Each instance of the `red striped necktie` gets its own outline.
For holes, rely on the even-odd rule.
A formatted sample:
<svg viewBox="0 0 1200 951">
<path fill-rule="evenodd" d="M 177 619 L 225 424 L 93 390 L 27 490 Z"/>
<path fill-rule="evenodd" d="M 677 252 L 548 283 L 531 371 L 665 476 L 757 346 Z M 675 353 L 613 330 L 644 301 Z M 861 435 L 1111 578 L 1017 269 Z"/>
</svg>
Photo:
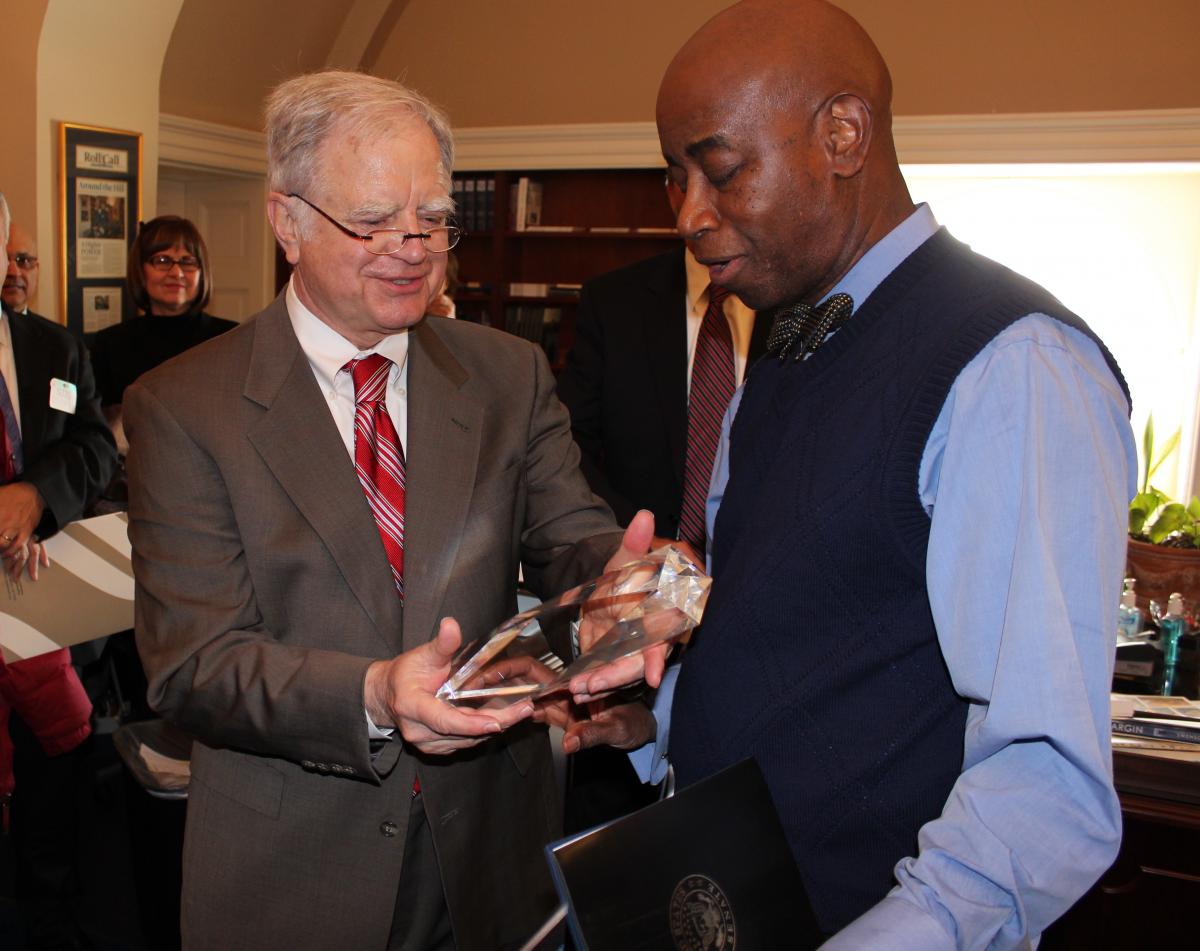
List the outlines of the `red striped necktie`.
<svg viewBox="0 0 1200 951">
<path fill-rule="evenodd" d="M 729 293 L 725 288 L 710 284 L 708 305 L 700 327 L 694 357 L 688 403 L 688 421 L 683 500 L 680 517 L 679 539 L 690 543 L 702 557 L 705 550 L 705 505 L 723 417 L 735 390 L 735 376 L 732 335 L 722 306 Z"/>
<path fill-rule="evenodd" d="M 355 388 L 354 454 L 356 472 L 375 519 L 400 597 L 404 597 L 403 570 L 404 549 L 405 465 L 403 449 L 386 407 L 386 392 L 392 361 L 378 353 L 365 358 L 352 360 L 344 368 L 350 371 Z"/>
</svg>

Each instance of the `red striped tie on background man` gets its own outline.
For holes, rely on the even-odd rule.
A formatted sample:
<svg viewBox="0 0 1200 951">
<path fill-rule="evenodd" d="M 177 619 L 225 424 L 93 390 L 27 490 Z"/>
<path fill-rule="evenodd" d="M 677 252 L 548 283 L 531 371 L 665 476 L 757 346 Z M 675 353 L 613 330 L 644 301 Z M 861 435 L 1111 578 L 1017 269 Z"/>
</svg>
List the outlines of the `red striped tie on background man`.
<svg viewBox="0 0 1200 951">
<path fill-rule="evenodd" d="M 725 288 L 710 284 L 708 305 L 700 327 L 694 357 L 688 403 L 688 421 L 683 500 L 680 518 L 679 538 L 691 544 L 702 557 L 705 551 L 705 505 L 723 417 L 735 390 L 736 384 L 731 331 L 723 310 L 723 304 L 729 293 Z"/>
</svg>

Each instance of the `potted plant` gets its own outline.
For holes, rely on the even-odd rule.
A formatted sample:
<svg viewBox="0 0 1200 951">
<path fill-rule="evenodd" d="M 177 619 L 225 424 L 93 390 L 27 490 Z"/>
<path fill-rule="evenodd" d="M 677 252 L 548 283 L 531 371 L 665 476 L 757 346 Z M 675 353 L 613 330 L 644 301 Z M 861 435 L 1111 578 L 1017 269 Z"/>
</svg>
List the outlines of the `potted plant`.
<svg viewBox="0 0 1200 951">
<path fill-rule="evenodd" d="M 1200 596 L 1200 498 L 1193 496 L 1187 504 L 1175 501 L 1150 484 L 1151 477 L 1179 444 L 1178 430 L 1168 439 L 1160 454 L 1155 458 L 1153 420 L 1152 415 L 1147 421 L 1143 436 L 1143 455 L 1145 470 L 1139 492 L 1131 502 L 1129 511 L 1128 574 L 1136 579 L 1139 606 L 1146 608 L 1151 598 L 1163 605 L 1172 592 L 1181 592 L 1193 605 Z"/>
</svg>

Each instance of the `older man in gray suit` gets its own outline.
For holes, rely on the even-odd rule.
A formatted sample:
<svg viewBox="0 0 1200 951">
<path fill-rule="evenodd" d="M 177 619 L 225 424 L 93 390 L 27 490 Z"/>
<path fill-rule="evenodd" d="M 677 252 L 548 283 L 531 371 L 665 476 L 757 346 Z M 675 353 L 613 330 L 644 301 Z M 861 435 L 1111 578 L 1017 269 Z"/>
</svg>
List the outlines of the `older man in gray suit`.
<svg viewBox="0 0 1200 951">
<path fill-rule="evenodd" d="M 555 835 L 558 812 L 548 742 L 526 703 L 498 712 L 454 709 L 434 699 L 462 635 L 480 636 L 514 610 L 518 563 L 548 594 L 603 568 L 605 560 L 647 550 L 652 528 L 645 516 L 622 539 L 608 510 L 588 490 L 547 363 L 536 346 L 473 324 L 425 316 L 454 241 L 449 193 L 453 143 L 444 117 L 423 98 L 397 84 L 358 74 L 324 72 L 287 81 L 272 94 L 267 111 L 270 223 L 294 270 L 287 292 L 247 324 L 149 373 L 126 393 L 131 527 L 137 578 L 137 635 L 155 708 L 196 736 L 188 816 L 182 924 L 186 946 L 198 948 L 499 948 L 516 944 L 534 930 L 551 900 L 539 846 Z"/>
</svg>

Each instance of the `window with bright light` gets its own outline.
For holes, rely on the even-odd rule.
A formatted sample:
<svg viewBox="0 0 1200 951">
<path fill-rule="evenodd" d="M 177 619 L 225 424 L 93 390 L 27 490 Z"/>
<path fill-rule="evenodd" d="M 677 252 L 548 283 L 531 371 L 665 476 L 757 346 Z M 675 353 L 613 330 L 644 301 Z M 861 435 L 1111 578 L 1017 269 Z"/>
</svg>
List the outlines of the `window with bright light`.
<svg viewBox="0 0 1200 951">
<path fill-rule="evenodd" d="M 1200 163 L 1136 164 L 905 166 L 904 173 L 915 201 L 928 201 L 939 222 L 976 251 L 997 260 L 1043 285 L 1091 326 L 1117 358 L 1132 392 L 1134 433 L 1140 438 L 1147 415 L 1153 412 L 1158 445 L 1179 428 L 1180 448 L 1155 475 L 1154 484 L 1175 497 L 1200 491 L 1197 430 L 1200 365 Z"/>
</svg>

